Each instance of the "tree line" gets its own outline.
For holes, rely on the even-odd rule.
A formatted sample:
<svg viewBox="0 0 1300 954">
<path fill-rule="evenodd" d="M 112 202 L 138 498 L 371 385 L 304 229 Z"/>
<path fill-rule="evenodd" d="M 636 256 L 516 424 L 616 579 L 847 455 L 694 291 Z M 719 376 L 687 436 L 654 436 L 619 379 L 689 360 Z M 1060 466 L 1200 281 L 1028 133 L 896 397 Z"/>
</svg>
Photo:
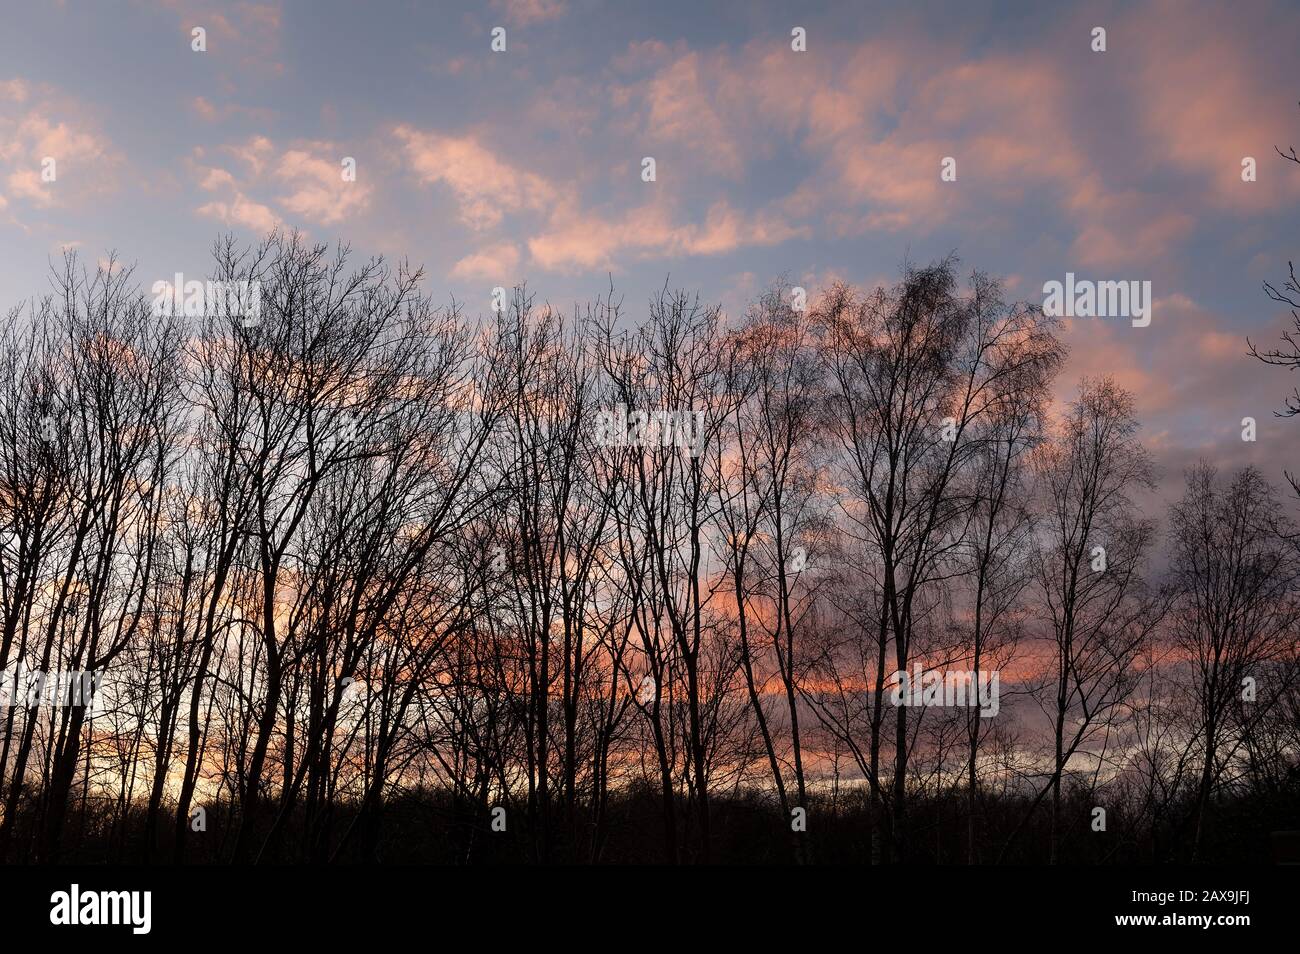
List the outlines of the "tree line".
<svg viewBox="0 0 1300 954">
<path fill-rule="evenodd" d="M 613 291 L 569 311 L 549 307 L 519 286 L 483 317 L 432 301 L 418 270 L 277 233 L 249 248 L 225 237 L 214 245 L 212 281 L 262 293 L 256 319 L 224 307 L 197 316 L 159 309 L 120 262 L 86 269 L 71 254 L 52 271 L 51 293 L 9 310 L 0 329 L 0 661 L 17 692 L 0 714 L 0 861 L 730 861 L 810 862 L 1203 860 L 1257 853 L 1270 827 L 1294 827 L 1300 796 L 1297 536 L 1275 489 L 1255 468 L 1194 467 L 1181 497 L 1152 514 L 1156 469 L 1140 438 L 1135 397 L 1107 378 L 1081 381 L 1066 404 L 1051 399 L 1067 355 L 1056 321 L 952 260 L 905 268 L 892 288 L 828 287 L 806 304 L 780 281 L 737 316 L 667 285 L 634 315 Z M 973 676 L 964 705 L 897 705 L 898 672 Z M 30 672 L 103 673 L 93 707 L 23 696 Z"/>
</svg>

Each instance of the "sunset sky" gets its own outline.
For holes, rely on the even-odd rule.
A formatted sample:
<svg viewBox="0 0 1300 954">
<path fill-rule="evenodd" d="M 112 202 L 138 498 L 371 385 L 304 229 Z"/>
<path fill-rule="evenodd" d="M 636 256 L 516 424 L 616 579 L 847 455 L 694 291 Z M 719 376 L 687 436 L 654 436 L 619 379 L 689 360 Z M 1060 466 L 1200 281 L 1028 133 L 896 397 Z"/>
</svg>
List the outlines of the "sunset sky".
<svg viewBox="0 0 1300 954">
<path fill-rule="evenodd" d="M 1253 461 L 1279 483 L 1283 467 L 1300 468 L 1300 424 L 1272 417 L 1296 380 L 1244 356 L 1246 334 L 1269 346 L 1291 319 L 1260 290 L 1299 255 L 1300 168 L 1274 153 L 1300 142 L 1300 21 L 1285 3 L 961 3 L 957 14 L 930 4 L 837 3 L 820 11 L 774 2 L 597 4 L 576 0 L 515 0 L 493 4 L 177 3 L 12 4 L 0 35 L 0 306 L 44 292 L 49 264 L 69 245 L 94 262 L 111 249 L 137 265 L 139 282 L 206 274 L 210 243 L 224 229 L 251 242 L 275 225 L 425 265 L 435 300 L 460 299 L 471 314 L 487 310 L 491 286 L 522 283 L 559 307 L 605 292 L 611 275 L 633 317 L 665 279 L 735 313 L 780 275 L 813 291 L 833 280 L 891 282 L 902 265 L 957 253 L 965 266 L 1005 276 L 1011 296 L 1041 304 L 1043 283 L 1072 273 L 1095 280 L 1150 280 L 1156 301 L 1150 328 L 1132 328 L 1126 319 L 1075 319 L 1065 333 L 1072 354 L 1058 389 L 1067 394 L 1080 375 L 1110 372 L 1135 393 L 1145 440 L 1165 470 L 1165 496 L 1174 496 L 1183 468 L 1202 455 L 1230 467 Z M 1258 443 L 1240 441 L 1242 417 L 1258 419 Z M 957 159 L 957 182 L 939 181 L 944 156 Z M 1258 160 L 1258 182 L 1242 182 L 1242 158 Z M 656 158 L 657 182 L 642 182 L 642 157 Z M 791 50 L 791 28 L 806 29 L 807 52 Z M 505 27 L 507 51 L 492 53 L 490 32 Z M 44 157 L 57 159 L 57 181 L 41 182 Z M 191 50 L 192 28 L 206 29 L 207 52 Z M 1096 26 L 1107 30 L 1107 52 L 1090 49 Z M 341 178 L 342 158 L 356 158 L 356 182 Z"/>
</svg>

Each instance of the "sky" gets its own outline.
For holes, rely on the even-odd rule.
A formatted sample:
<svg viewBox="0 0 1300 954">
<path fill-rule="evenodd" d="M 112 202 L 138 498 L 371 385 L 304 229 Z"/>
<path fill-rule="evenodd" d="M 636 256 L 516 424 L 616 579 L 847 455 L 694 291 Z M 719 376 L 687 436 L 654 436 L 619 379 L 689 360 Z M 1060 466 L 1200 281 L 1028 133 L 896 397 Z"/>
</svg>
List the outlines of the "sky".
<svg viewBox="0 0 1300 954">
<path fill-rule="evenodd" d="M 115 251 L 147 289 L 156 280 L 207 275 L 212 241 L 226 231 L 251 244 L 273 226 L 424 266 L 432 297 L 486 313 L 493 287 L 525 283 L 541 299 L 564 309 L 616 287 L 634 317 L 664 282 L 696 292 L 734 316 L 778 278 L 815 292 L 831 282 L 893 283 L 903 265 L 957 255 L 963 266 L 1003 277 L 1010 297 L 1041 305 L 1048 280 L 1151 281 L 1152 323 L 1136 328 L 1125 318 L 1072 318 L 1063 330 L 1071 354 L 1057 389 L 1067 399 L 1081 376 L 1109 373 L 1134 393 L 1143 439 L 1161 465 L 1163 499 L 1177 497 L 1184 469 L 1203 457 L 1227 469 L 1253 462 L 1280 484 L 1283 467 L 1300 470 L 1300 421 L 1274 418 L 1296 379 L 1245 356 L 1245 337 L 1269 346 L 1292 320 L 1261 288 L 1285 280 L 1288 260 L 1299 255 L 1300 168 L 1274 151 L 1300 145 L 1300 11 L 1298 3 L 960 3 L 590 2 L 586 0 L 493 0 L 485 3 L 129 2 L 25 4 L 4 0 L 0 12 L 0 308 L 47 291 L 49 267 L 70 247 L 92 264 Z M 1257 419 L 1257 441 L 1242 442 L 1242 417 Z M 941 179 L 943 159 L 955 159 L 955 180 Z M 1244 158 L 1255 158 L 1255 181 L 1243 181 Z M 643 158 L 655 159 L 655 181 L 644 181 Z M 504 29 L 505 51 L 491 49 L 496 28 Z M 53 157 L 54 182 L 41 177 Z"/>
</svg>

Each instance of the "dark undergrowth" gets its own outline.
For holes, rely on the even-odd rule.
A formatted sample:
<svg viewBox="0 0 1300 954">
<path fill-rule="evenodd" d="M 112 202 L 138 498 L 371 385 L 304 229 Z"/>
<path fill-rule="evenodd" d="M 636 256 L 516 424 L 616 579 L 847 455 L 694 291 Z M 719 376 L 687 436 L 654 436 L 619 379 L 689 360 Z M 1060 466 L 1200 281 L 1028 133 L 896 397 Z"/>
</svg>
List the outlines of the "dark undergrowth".
<svg viewBox="0 0 1300 954">
<path fill-rule="evenodd" d="M 230 815 L 228 803 L 204 805 L 206 830 L 188 833 L 182 859 L 185 864 L 264 863 L 289 864 L 661 864 L 671 860 L 661 795 L 654 788 L 634 787 L 612 794 L 599 821 L 585 805 L 554 804 L 544 818 L 521 803 L 493 816 L 492 807 L 455 798 L 443 791 L 417 789 L 390 796 L 377 816 L 360 814 L 356 805 L 344 804 L 309 821 L 300 809 L 271 830 L 280 808 L 267 804 L 257 820 Z M 795 833 L 773 800 L 762 793 L 714 794 L 710 800 L 708 861 L 724 864 L 763 865 L 799 863 L 859 865 L 873 861 L 872 812 L 865 790 L 810 796 L 804 832 Z M 967 864 L 973 826 L 977 863 L 1035 865 L 1050 863 L 1050 806 L 1019 797 L 982 801 L 972 827 L 965 792 L 946 797 L 914 798 L 908 805 L 902 859 L 911 864 Z M 1186 804 L 1169 806 L 1153 821 L 1116 805 L 1107 807 L 1104 832 L 1093 830 L 1097 798 L 1082 790 L 1063 793 L 1057 862 L 1072 865 L 1186 863 L 1192 861 L 1192 807 Z M 1212 864 L 1269 864 L 1274 860 L 1269 838 L 1274 831 L 1300 829 L 1300 782 L 1293 780 L 1284 788 L 1217 798 L 1209 805 L 1196 862 Z M 91 802 L 70 814 L 62 863 L 171 863 L 175 857 L 172 819 L 165 818 L 151 848 L 146 844 L 144 809 L 98 811 Z M 683 797 L 675 806 L 677 862 L 694 864 L 707 860 L 695 805 Z M 37 805 L 28 803 L 16 820 L 10 862 L 40 862 L 30 847 L 38 843 Z M 887 814 L 882 812 L 876 828 L 876 858 L 885 864 L 897 860 L 899 852 Z"/>
</svg>

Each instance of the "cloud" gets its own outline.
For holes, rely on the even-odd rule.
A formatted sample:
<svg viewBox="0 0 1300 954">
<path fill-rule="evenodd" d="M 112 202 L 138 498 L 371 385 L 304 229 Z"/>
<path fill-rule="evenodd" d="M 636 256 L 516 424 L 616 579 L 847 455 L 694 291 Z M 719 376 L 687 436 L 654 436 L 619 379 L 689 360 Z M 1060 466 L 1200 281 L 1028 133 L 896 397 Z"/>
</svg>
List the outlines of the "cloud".
<svg viewBox="0 0 1300 954">
<path fill-rule="evenodd" d="M 714 96 L 701 75 L 701 55 L 693 51 L 680 56 L 657 71 L 645 88 L 645 111 L 637 123 L 643 128 L 646 141 L 666 141 L 683 145 L 707 167 L 734 177 L 740 175 L 745 167 L 744 148 L 736 136 L 728 135 Z"/>
<path fill-rule="evenodd" d="M 175 13 L 186 44 L 190 43 L 191 31 L 200 26 L 207 32 L 207 52 L 239 65 L 241 73 L 250 72 L 280 74 L 286 69 L 279 59 L 280 38 L 283 16 L 280 3 L 257 3 L 246 0 L 230 4 L 209 2 L 205 0 L 163 0 L 163 5 Z"/>
<path fill-rule="evenodd" d="M 451 274 L 453 278 L 490 281 L 506 286 L 513 284 L 520 257 L 519 249 L 511 243 L 486 247 L 459 260 L 452 268 Z"/>
<path fill-rule="evenodd" d="M 1135 396 L 1139 420 L 1155 432 L 1164 429 L 1187 436 L 1180 423 L 1190 413 L 1198 419 L 1200 435 L 1207 441 L 1238 433 L 1242 415 L 1255 414 L 1263 421 L 1286 393 L 1287 379 L 1269 374 L 1259 362 L 1246 355 L 1245 332 L 1232 331 L 1225 317 L 1176 292 L 1155 298 L 1150 328 L 1134 328 L 1124 319 L 1070 319 L 1063 322 L 1063 334 L 1072 349 L 1063 373 L 1057 380 L 1058 399 L 1063 402 L 1081 377 L 1111 376 Z"/>
<path fill-rule="evenodd" d="M 274 148 L 270 140 L 264 136 L 252 136 L 246 143 L 226 145 L 223 149 L 250 166 L 254 176 L 259 176 L 273 152 Z"/>
<path fill-rule="evenodd" d="M 563 16 L 566 11 L 566 3 L 562 0 L 493 0 L 492 8 L 503 13 L 508 24 L 522 26 L 553 20 Z"/>
<path fill-rule="evenodd" d="M 344 181 L 341 162 L 327 161 L 300 149 L 286 151 L 281 157 L 275 172 L 277 178 L 295 185 L 294 190 L 278 199 L 281 206 L 304 218 L 325 225 L 335 224 L 365 209 L 368 205 L 371 188 L 359 179 L 354 181 Z"/>
<path fill-rule="evenodd" d="M 808 229 L 786 224 L 780 216 L 771 214 L 748 215 L 722 201 L 710 206 L 703 223 L 675 224 L 666 205 L 645 205 L 630 211 L 618 219 L 589 214 L 563 216 L 545 232 L 529 240 L 528 247 L 533 258 L 543 269 L 562 271 L 616 267 L 619 252 L 629 251 L 642 258 L 689 255 L 718 255 L 748 246 L 775 245 L 794 237 L 807 237 Z"/>
<path fill-rule="evenodd" d="M 407 163 L 420 183 L 447 187 L 455 198 L 460 221 L 478 234 L 497 230 L 510 214 L 512 231 L 529 233 L 526 244 L 531 260 L 543 269 L 568 272 L 588 268 L 617 268 L 620 255 L 630 254 L 638 258 L 722 254 L 747 246 L 771 245 L 810 234 L 808 227 L 790 224 L 779 208 L 748 213 L 723 200 L 711 203 L 702 222 L 677 222 L 678 201 L 664 199 L 620 211 L 614 202 L 590 208 L 579 202 L 577 183 L 559 187 L 545 177 L 502 160 L 474 135 L 445 135 L 402 126 L 394 129 Z M 457 274 L 482 276 L 504 264 L 496 253 L 485 258 L 476 253 L 458 261 Z"/>
<path fill-rule="evenodd" d="M 1188 175 L 1216 205 L 1253 210 L 1300 195 L 1300 182 L 1273 152 L 1278 136 L 1288 110 L 1295 116 L 1293 87 L 1294 30 L 1261 28 L 1260 20 L 1286 17 L 1286 11 L 1257 7 L 1248 12 L 1201 2 L 1192 6 L 1163 2 L 1131 11 L 1124 24 L 1125 34 L 1142 40 L 1141 56 L 1135 59 L 1138 68 L 1129 89 L 1142 121 L 1146 157 L 1153 165 Z M 1242 183 L 1241 159 L 1253 155 L 1259 166 L 1258 182 Z"/>
<path fill-rule="evenodd" d="M 223 146 L 222 151 L 236 158 L 246 170 L 238 175 L 225 168 L 193 162 L 192 168 L 199 187 L 206 192 L 224 193 L 224 198 L 204 203 L 196 211 L 201 215 L 262 232 L 293 218 L 321 225 L 333 225 L 356 216 L 368 209 L 373 189 L 359 177 L 354 181 L 344 180 L 339 150 L 329 142 L 299 142 L 282 150 L 265 136 L 255 136 L 244 142 Z M 196 160 L 201 160 L 206 152 L 199 148 L 195 153 Z"/>
<path fill-rule="evenodd" d="M 236 181 L 233 175 L 225 169 L 217 168 L 210 168 L 206 173 L 200 183 L 200 187 L 207 191 L 213 191 L 227 187 L 236 188 Z"/>
<path fill-rule="evenodd" d="M 190 107 L 203 121 L 212 123 L 224 121 L 236 116 L 242 116 L 259 123 L 270 124 L 274 119 L 274 112 L 268 109 L 248 107 L 230 103 L 219 105 L 215 104 L 205 96 L 199 95 L 190 100 Z"/>
<path fill-rule="evenodd" d="M 97 131 L 84 115 L 85 107 L 47 86 L 34 86 L 19 78 L 0 83 L 0 180 L 2 209 L 16 202 L 37 209 L 72 207 L 116 187 L 114 174 L 120 162 L 107 137 Z"/>
<path fill-rule="evenodd" d="M 259 233 L 266 233 L 280 225 L 280 219 L 272 209 L 265 205 L 249 199 L 244 194 L 238 192 L 228 201 L 217 201 L 204 204 L 195 210 L 199 215 L 215 219 L 227 225 L 238 225 Z"/>
<path fill-rule="evenodd" d="M 1081 266 L 1153 265 L 1192 237 L 1201 223 L 1190 209 L 1207 192 L 1217 204 L 1245 209 L 1300 194 L 1300 176 L 1262 173 L 1258 184 L 1240 182 L 1240 159 L 1248 153 L 1267 163 L 1282 103 L 1287 41 L 1281 36 L 1268 41 L 1276 54 L 1259 70 L 1258 26 L 1217 8 L 1197 6 L 1214 25 L 1215 43 L 1193 58 L 1185 51 L 1202 45 L 1206 23 L 1163 3 L 1130 12 L 1109 35 L 1133 55 L 1094 54 L 1087 48 L 1089 30 L 1077 16 L 1062 20 L 1030 45 L 971 44 L 969 30 L 920 34 L 907 23 L 863 37 L 815 36 L 815 52 L 795 55 L 779 37 L 702 49 L 655 40 L 634 42 L 612 60 L 608 110 L 615 129 L 657 157 L 674 148 L 689 158 L 692 172 L 743 181 L 760 162 L 795 149 L 809 168 L 784 195 L 763 199 L 794 222 L 816 222 L 826 238 L 884 231 L 926 234 L 947 226 L 1014 227 L 1028 213 L 1062 235 L 1062 249 Z M 957 159 L 958 182 L 940 182 L 940 161 L 948 155 Z"/>
<path fill-rule="evenodd" d="M 422 184 L 443 184 L 451 189 L 458 203 L 461 221 L 473 229 L 480 230 L 499 225 L 505 212 L 542 211 L 554 204 L 559 196 L 557 190 L 541 176 L 517 168 L 499 159 L 472 136 L 453 137 L 419 131 L 407 126 L 398 126 L 393 133 L 402 143 L 407 162 Z"/>
<path fill-rule="evenodd" d="M 1085 266 L 1118 268 L 1137 260 L 1148 263 L 1166 258 L 1169 250 L 1192 234 L 1196 224 L 1196 218 L 1184 208 L 1168 208 L 1140 190 L 1106 191 L 1096 175 L 1083 176 L 1062 204 L 1076 226 L 1076 235 L 1069 251 L 1071 263 Z"/>
<path fill-rule="evenodd" d="M 214 121 L 218 116 L 218 109 L 203 96 L 197 96 L 191 102 L 192 108 L 204 119 L 208 121 Z"/>
<path fill-rule="evenodd" d="M 29 94 L 28 85 L 22 79 L 17 78 L 7 81 L 0 81 L 0 98 L 19 103 L 25 102 Z"/>
</svg>

